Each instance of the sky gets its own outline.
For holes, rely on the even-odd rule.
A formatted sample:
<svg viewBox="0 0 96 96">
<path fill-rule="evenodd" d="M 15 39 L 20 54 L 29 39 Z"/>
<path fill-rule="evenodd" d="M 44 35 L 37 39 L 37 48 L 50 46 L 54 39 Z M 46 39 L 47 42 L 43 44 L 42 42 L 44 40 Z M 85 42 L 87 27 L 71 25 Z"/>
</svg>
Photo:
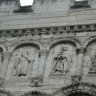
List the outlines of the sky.
<svg viewBox="0 0 96 96">
<path fill-rule="evenodd" d="M 21 6 L 32 5 L 34 0 L 20 0 Z M 78 1 L 83 1 L 81 0 L 75 0 Z"/>
<path fill-rule="evenodd" d="M 32 5 L 34 0 L 20 0 L 21 6 Z"/>
</svg>

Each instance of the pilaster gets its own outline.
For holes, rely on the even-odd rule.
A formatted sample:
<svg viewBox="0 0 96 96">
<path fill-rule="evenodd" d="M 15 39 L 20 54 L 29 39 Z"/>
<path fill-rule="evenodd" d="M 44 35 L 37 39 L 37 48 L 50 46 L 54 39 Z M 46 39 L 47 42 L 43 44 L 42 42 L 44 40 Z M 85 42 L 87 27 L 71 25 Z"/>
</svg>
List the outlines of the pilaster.
<svg viewBox="0 0 96 96">
<path fill-rule="evenodd" d="M 43 75 L 45 70 L 46 62 L 48 54 L 48 50 L 46 49 L 42 50 L 40 50 L 39 55 L 41 59 L 40 60 L 40 64 L 38 72 L 39 75 Z"/>
<path fill-rule="evenodd" d="M 82 47 L 78 49 L 77 50 L 78 57 L 77 60 L 77 64 L 76 71 L 76 75 L 82 75 L 83 68 L 84 58 L 84 54 L 86 50 L 86 49 Z"/>
<path fill-rule="evenodd" d="M 3 62 L 1 72 L 1 77 L 5 78 L 6 72 L 8 67 L 8 63 L 11 55 L 11 52 L 6 52 L 4 53 L 3 54 L 3 59 L 4 57 Z"/>
</svg>

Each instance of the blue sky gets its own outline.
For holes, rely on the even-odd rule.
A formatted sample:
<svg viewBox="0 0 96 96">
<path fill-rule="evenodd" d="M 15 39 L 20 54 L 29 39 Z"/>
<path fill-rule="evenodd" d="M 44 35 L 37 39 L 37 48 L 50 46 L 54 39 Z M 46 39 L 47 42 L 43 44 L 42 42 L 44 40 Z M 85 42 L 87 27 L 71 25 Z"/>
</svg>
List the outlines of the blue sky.
<svg viewBox="0 0 96 96">
<path fill-rule="evenodd" d="M 21 6 L 32 5 L 32 4 L 34 0 L 20 0 Z"/>
</svg>

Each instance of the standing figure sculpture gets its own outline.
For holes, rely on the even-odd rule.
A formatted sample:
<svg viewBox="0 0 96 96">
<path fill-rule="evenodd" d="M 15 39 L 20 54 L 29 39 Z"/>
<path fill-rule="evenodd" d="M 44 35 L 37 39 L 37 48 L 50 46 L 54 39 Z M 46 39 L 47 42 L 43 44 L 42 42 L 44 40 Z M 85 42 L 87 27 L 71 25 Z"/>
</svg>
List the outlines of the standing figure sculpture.
<svg viewBox="0 0 96 96">
<path fill-rule="evenodd" d="M 67 48 L 61 47 L 61 49 L 57 56 L 55 57 L 54 58 L 55 64 L 54 69 L 53 69 L 56 74 L 56 72 L 63 73 L 65 72 L 66 74 L 68 71 L 68 66 L 69 66 L 67 58 L 65 55 L 66 55 Z"/>
<path fill-rule="evenodd" d="M 17 77 L 23 76 L 27 76 L 28 74 L 29 64 L 30 66 L 31 61 L 28 56 L 29 52 L 30 51 L 25 52 L 27 51 L 23 52 L 22 52 L 21 56 L 16 59 L 14 66 L 14 76 L 19 76 Z"/>
</svg>

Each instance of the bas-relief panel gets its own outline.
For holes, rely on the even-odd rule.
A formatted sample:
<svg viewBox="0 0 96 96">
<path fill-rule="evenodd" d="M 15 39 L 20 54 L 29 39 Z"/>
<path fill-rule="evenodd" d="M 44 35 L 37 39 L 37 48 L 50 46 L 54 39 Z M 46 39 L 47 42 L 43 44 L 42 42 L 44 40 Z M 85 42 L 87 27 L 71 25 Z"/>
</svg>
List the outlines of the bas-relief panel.
<svg viewBox="0 0 96 96">
<path fill-rule="evenodd" d="M 46 69 L 45 75 L 48 76 L 50 74 L 67 74 L 68 73 L 73 74 L 75 71 L 74 67 L 75 69 L 76 66 L 77 57 L 76 54 L 76 49 L 74 45 L 66 43 L 65 44 L 63 43 L 59 44 L 58 44 L 51 48 L 49 55 L 47 59 L 46 67 L 45 71 Z"/>
<path fill-rule="evenodd" d="M 83 69 L 83 73 L 86 75 L 89 73 L 96 73 L 96 42 L 94 42 L 90 44 L 87 48 L 84 61 Z"/>
<path fill-rule="evenodd" d="M 34 75 L 33 72 L 34 74 L 33 70 L 34 71 L 36 72 L 38 68 L 37 64 L 38 65 L 39 65 L 38 50 L 39 49 L 34 46 L 30 45 L 25 45 L 23 46 L 18 48 L 13 52 L 9 62 L 8 71 L 7 73 L 10 73 L 6 75 L 8 76 L 9 75 L 12 77 L 19 77 L 17 78 L 24 77 Z M 34 67 L 37 66 L 37 69 Z"/>
</svg>

